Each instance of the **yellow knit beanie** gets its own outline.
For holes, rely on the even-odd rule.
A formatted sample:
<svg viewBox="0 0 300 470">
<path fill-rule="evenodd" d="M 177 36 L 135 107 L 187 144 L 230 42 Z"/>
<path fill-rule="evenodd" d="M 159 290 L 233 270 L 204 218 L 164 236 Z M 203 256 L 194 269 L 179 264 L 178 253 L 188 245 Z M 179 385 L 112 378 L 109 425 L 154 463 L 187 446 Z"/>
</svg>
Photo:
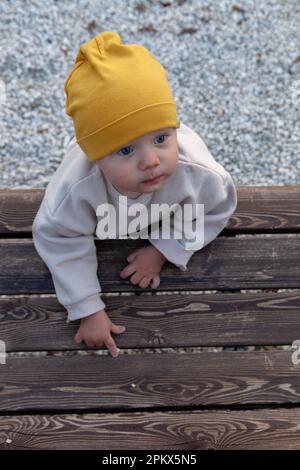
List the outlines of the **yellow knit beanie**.
<svg viewBox="0 0 300 470">
<path fill-rule="evenodd" d="M 115 32 L 104 32 L 80 46 L 75 63 L 65 82 L 64 87 L 66 95 L 66 113 L 73 118 L 77 142 L 90 161 L 95 161 L 119 149 L 128 143 L 147 133 L 167 127 L 178 128 L 180 124 L 177 118 L 176 104 L 168 82 L 168 74 L 164 68 L 145 47 L 135 44 L 126 45 L 122 44 L 119 34 Z"/>
</svg>

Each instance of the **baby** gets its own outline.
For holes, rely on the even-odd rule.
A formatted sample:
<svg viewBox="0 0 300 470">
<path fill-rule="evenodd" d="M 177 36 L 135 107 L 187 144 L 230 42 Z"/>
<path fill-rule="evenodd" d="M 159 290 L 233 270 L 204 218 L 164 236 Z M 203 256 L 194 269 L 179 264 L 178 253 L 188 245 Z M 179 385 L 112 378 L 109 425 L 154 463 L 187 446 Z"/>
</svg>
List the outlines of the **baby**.
<svg viewBox="0 0 300 470">
<path fill-rule="evenodd" d="M 58 300 L 68 310 L 68 321 L 80 320 L 80 326 L 74 338 L 77 343 L 85 342 L 89 347 L 106 346 L 113 357 L 118 357 L 118 349 L 112 335 L 124 332 L 126 327 L 113 324 L 106 313 L 97 272 L 97 260 L 94 236 L 104 240 L 102 216 L 105 212 L 109 233 L 115 233 L 115 238 L 139 237 L 149 238 L 149 245 L 133 251 L 127 258 L 128 263 L 119 276 L 142 288 L 157 288 L 160 283 L 160 273 L 166 260 L 184 271 L 193 253 L 211 242 L 223 230 L 237 206 L 236 189 L 230 174 L 212 157 L 202 139 L 191 129 L 178 120 L 175 103 L 165 70 L 144 46 L 122 44 L 119 34 L 105 31 L 80 47 L 75 64 L 66 80 L 64 88 L 67 96 L 66 111 L 73 120 L 76 135 L 69 144 L 65 155 L 46 189 L 44 198 L 33 223 L 33 240 L 37 251 L 50 270 Z M 167 221 L 176 234 L 180 216 L 190 224 L 180 237 L 160 237 L 159 223 Z M 140 231 L 135 230 L 133 208 L 138 206 L 141 216 L 139 223 Z M 123 226 L 121 213 L 125 210 L 130 224 Z M 155 212 L 152 208 L 159 205 L 161 209 Z M 151 227 L 150 237 L 144 231 Z M 147 217 L 151 208 L 151 224 Z M 196 223 L 198 232 L 190 226 Z M 184 206 L 190 206 L 191 210 L 186 212 Z M 202 230 L 197 225 L 201 219 Z M 201 230 L 200 243 L 198 237 Z"/>
</svg>

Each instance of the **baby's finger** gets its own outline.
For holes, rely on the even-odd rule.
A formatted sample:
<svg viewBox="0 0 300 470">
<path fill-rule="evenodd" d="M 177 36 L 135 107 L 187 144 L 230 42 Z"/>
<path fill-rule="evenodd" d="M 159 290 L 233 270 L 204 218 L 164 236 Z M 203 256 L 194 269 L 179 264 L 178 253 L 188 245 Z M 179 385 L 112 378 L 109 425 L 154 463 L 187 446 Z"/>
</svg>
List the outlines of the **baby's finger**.
<svg viewBox="0 0 300 470">
<path fill-rule="evenodd" d="M 160 276 L 158 275 L 156 275 L 153 279 L 151 283 L 150 287 L 154 289 L 158 288 L 160 284 Z"/>
<path fill-rule="evenodd" d="M 150 276 L 146 276 L 140 281 L 139 285 L 141 288 L 145 288 L 148 287 L 148 286 L 150 282 L 151 278 Z"/>
<path fill-rule="evenodd" d="M 111 336 L 105 341 L 106 346 L 110 352 L 113 357 L 117 357 L 119 353 L 119 350 L 116 345 L 112 337 Z"/>
<path fill-rule="evenodd" d="M 126 329 L 126 327 L 125 326 L 117 325 L 113 323 L 112 323 L 111 327 L 111 331 L 114 333 L 118 334 L 123 333 Z"/>
<path fill-rule="evenodd" d="M 130 279 L 130 282 L 135 285 L 140 283 L 139 282 L 143 279 L 142 278 L 145 276 L 138 271 L 136 271 L 132 276 Z"/>
<path fill-rule="evenodd" d="M 120 276 L 121 278 L 125 278 L 132 274 L 136 271 L 136 268 L 131 264 L 129 265 L 128 265 L 120 272 Z"/>
<path fill-rule="evenodd" d="M 74 338 L 75 342 L 78 344 L 80 344 L 81 343 L 83 339 L 80 334 L 81 333 L 77 332 Z"/>
</svg>

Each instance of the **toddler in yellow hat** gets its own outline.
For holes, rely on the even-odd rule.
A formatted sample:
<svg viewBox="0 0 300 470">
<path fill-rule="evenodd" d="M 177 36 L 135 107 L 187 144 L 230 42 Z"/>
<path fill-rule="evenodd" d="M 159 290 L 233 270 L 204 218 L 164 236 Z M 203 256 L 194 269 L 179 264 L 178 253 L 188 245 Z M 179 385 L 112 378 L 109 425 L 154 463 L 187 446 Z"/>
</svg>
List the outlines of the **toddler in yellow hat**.
<svg viewBox="0 0 300 470">
<path fill-rule="evenodd" d="M 120 272 L 120 276 L 143 288 L 158 288 L 160 284 L 160 272 L 167 260 L 184 271 L 193 253 L 213 240 L 223 229 L 237 206 L 236 190 L 231 176 L 211 155 L 202 139 L 191 129 L 178 120 L 176 106 L 168 81 L 167 72 L 146 48 L 137 44 L 123 44 L 117 32 L 103 32 L 80 47 L 74 65 L 65 82 L 66 112 L 73 119 L 75 134 L 67 150 L 65 157 L 49 183 L 32 228 L 35 247 L 51 272 L 58 300 L 68 310 L 68 321 L 81 319 L 80 326 L 74 338 L 77 343 L 84 341 L 90 347 L 105 345 L 115 358 L 119 353 L 111 333 L 123 333 L 126 327 L 112 323 L 105 310 L 105 304 L 100 296 L 101 288 L 97 274 L 97 260 L 94 237 L 101 204 L 108 204 L 120 215 L 122 207 L 129 213 L 135 203 L 147 210 L 152 206 L 163 204 L 163 211 L 150 223 L 154 228 L 149 239 L 150 244 L 132 252 L 127 258 L 128 265 Z M 200 245 L 196 242 L 191 250 L 189 242 L 194 236 L 193 229 L 180 238 L 160 238 L 158 224 L 162 219 L 173 223 L 168 209 L 176 204 L 178 213 L 185 204 L 192 206 L 188 222 L 198 222 L 198 206 L 202 208 L 203 232 Z M 119 238 L 135 233 L 126 226 L 126 230 L 118 229 Z M 147 228 L 147 222 L 140 230 Z"/>
</svg>

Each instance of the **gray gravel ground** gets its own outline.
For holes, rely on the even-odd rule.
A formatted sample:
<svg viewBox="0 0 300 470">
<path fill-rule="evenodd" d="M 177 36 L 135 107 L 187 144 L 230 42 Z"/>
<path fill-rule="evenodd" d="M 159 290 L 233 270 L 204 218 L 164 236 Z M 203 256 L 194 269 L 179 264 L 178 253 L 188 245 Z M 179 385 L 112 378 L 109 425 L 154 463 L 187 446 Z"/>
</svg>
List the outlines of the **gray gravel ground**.
<svg viewBox="0 0 300 470">
<path fill-rule="evenodd" d="M 111 0 L 41 1 L 1 0 L 0 7 L 0 186 L 19 187 L 45 187 L 64 156 L 66 146 L 73 133 L 72 121 L 65 113 L 64 81 L 73 65 L 80 45 L 103 31 L 117 31 L 125 43 L 140 43 L 149 49 L 167 70 L 181 120 L 201 135 L 214 156 L 232 175 L 236 183 L 262 185 L 300 183 L 299 107 L 300 103 L 300 0 L 171 0 L 167 1 Z"/>
</svg>

